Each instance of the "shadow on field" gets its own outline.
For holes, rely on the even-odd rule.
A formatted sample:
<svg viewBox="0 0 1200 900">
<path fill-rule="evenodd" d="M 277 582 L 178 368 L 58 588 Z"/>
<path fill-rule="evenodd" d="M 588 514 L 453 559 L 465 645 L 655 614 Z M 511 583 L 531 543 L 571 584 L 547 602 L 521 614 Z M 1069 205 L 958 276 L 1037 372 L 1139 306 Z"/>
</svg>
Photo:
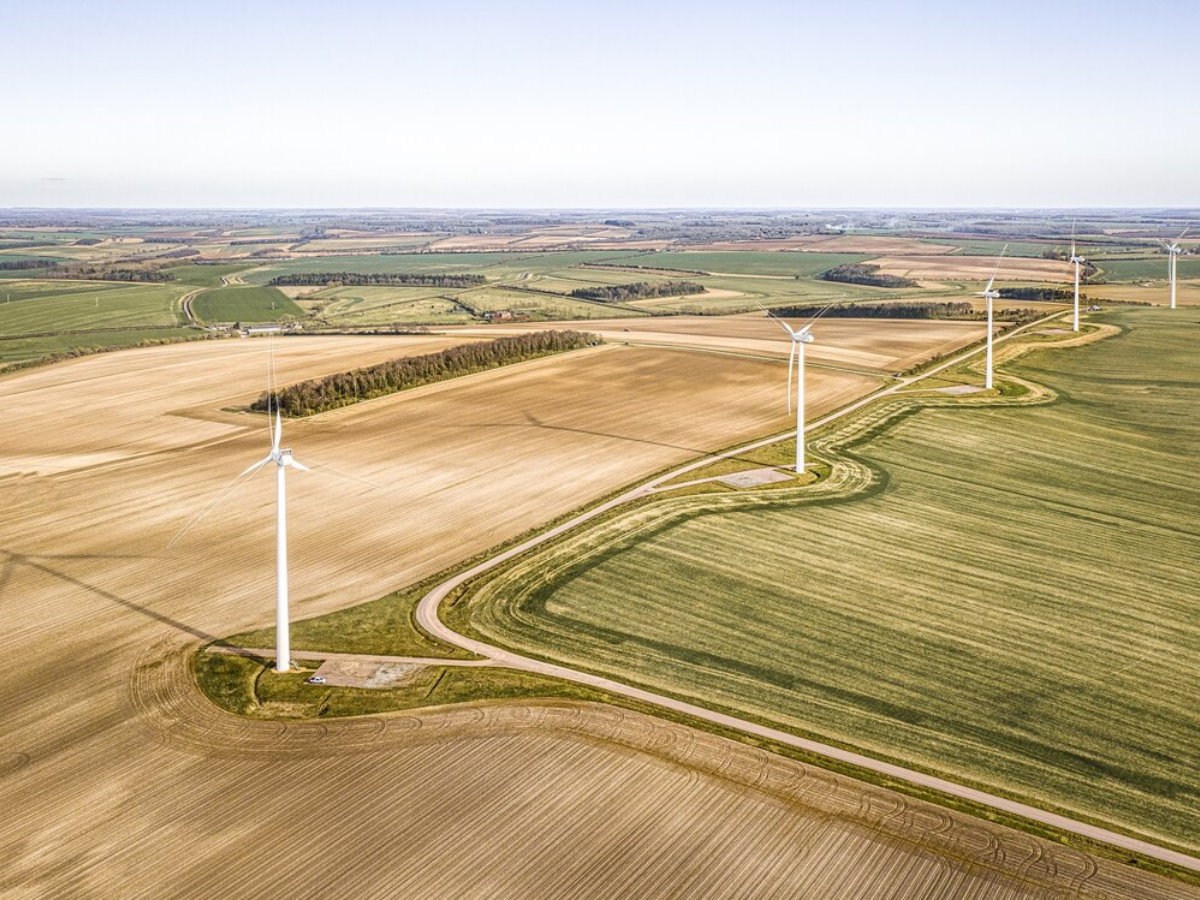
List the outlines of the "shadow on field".
<svg viewBox="0 0 1200 900">
<path fill-rule="evenodd" d="M 121 597 L 102 588 L 87 583 L 69 574 L 37 560 L 75 560 L 130 559 L 142 558 L 136 555 L 110 555 L 94 554 L 72 555 L 26 555 L 0 548 L 0 553 L 6 556 L 0 575 L 0 599 L 16 566 L 21 564 L 59 579 L 184 633 L 209 643 L 217 641 L 216 637 L 165 615 Z"/>
<path fill-rule="evenodd" d="M 567 426 L 548 424 L 529 413 L 523 413 L 528 425 L 512 422 L 480 422 L 472 423 L 466 427 L 485 428 L 504 428 L 521 429 L 530 427 L 549 430 L 568 432 L 660 447 L 682 451 L 696 455 L 707 455 L 713 451 L 703 449 L 607 432 Z"/>
</svg>

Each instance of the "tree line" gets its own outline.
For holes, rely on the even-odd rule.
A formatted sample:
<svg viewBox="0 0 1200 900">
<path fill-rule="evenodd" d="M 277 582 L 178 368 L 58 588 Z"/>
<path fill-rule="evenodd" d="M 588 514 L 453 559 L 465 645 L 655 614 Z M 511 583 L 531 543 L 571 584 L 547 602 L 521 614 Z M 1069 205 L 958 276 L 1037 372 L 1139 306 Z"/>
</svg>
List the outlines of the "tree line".
<svg viewBox="0 0 1200 900">
<path fill-rule="evenodd" d="M 769 311 L 772 316 L 792 318 L 812 318 L 819 314 L 833 318 L 886 318 L 909 319 L 952 319 L 973 318 L 974 311 L 971 302 L 953 302 L 873 303 L 844 304 L 827 307 L 821 306 L 777 307 Z"/>
<path fill-rule="evenodd" d="M 685 281 L 670 281 L 661 283 L 649 283 L 645 282 L 599 287 L 588 287 L 571 290 L 569 297 L 605 302 L 621 302 L 629 300 L 703 293 L 706 289 L 702 284 Z"/>
<path fill-rule="evenodd" d="M 950 302 L 872 303 L 844 304 L 827 307 L 816 306 L 776 307 L 768 311 L 770 316 L 789 318 L 813 318 L 819 315 L 831 318 L 945 319 L 976 320 L 986 319 L 986 310 L 974 308 L 971 303 L 963 301 Z M 1017 324 L 1023 324 L 1045 315 L 1044 311 L 1027 308 L 1006 308 L 993 311 L 995 316 Z"/>
<path fill-rule="evenodd" d="M 886 288 L 898 288 L 917 287 L 918 283 L 912 279 L 888 274 L 880 274 L 878 265 L 850 264 L 844 264 L 822 272 L 818 277 L 823 280 L 842 283 L 847 283 Z"/>
<path fill-rule="evenodd" d="M 306 416 L 404 390 L 547 355 L 582 348 L 600 343 L 599 338 L 592 334 L 566 330 L 548 330 L 461 345 L 425 355 L 394 359 L 378 364 L 291 385 L 271 394 L 265 392 L 250 406 L 252 410 L 265 412 L 275 409 L 290 417 Z"/>
<path fill-rule="evenodd" d="M 467 288 L 486 284 L 486 277 L 476 274 L 382 273 L 297 273 L 281 275 L 271 279 L 269 284 L 273 286 L 326 286 L 334 284 L 346 286 L 405 286 Z"/>
<path fill-rule="evenodd" d="M 68 267 L 60 267 L 61 277 L 89 280 L 95 280 L 157 283 L 175 281 L 174 273 L 148 268 L 109 268 L 101 266 L 85 266 L 75 265 Z"/>
<path fill-rule="evenodd" d="M 1074 295 L 1072 290 L 1052 288 L 1026 287 L 1012 287 L 1008 288 L 1000 288 L 999 292 L 1001 299 L 1014 299 L 1030 301 L 1060 301 L 1073 300 Z M 1081 299 L 1086 295 L 1081 294 Z"/>
<path fill-rule="evenodd" d="M 59 264 L 55 260 L 45 259 L 18 259 L 16 260 L 6 260 L 0 261 L 0 270 L 50 269 L 55 267 Z"/>
</svg>

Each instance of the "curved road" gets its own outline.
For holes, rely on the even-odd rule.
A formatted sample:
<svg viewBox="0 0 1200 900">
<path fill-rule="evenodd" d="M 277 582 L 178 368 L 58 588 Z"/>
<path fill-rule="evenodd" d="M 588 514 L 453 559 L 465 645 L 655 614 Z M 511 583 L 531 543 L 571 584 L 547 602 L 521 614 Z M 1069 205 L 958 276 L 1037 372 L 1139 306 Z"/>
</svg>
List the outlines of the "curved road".
<svg viewBox="0 0 1200 900">
<path fill-rule="evenodd" d="M 1194 871 L 1200 871 L 1199 858 L 950 781 L 752 722 L 596 675 L 527 657 L 455 632 L 437 614 L 443 599 L 464 583 L 616 507 L 658 491 L 665 482 L 709 463 L 786 439 L 790 432 L 750 443 L 723 453 L 703 458 L 659 476 L 495 556 L 434 587 L 421 600 L 415 613 L 418 622 L 428 633 L 452 645 L 468 650 L 497 664 L 586 685 L 769 740 L 979 804 Z M 811 423 L 807 430 L 813 430 L 983 352 L 981 347 L 957 355 L 925 372 L 897 382 Z M 1062 314 L 1057 312 L 999 337 L 994 343 L 1001 343 Z"/>
</svg>

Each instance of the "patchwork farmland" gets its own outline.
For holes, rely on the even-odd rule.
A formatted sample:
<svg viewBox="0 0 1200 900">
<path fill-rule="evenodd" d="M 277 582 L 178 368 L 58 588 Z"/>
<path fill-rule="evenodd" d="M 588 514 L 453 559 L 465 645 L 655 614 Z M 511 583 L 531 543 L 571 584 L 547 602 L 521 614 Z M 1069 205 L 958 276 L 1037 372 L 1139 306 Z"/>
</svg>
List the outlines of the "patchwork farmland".
<svg viewBox="0 0 1200 900">
<path fill-rule="evenodd" d="M 706 454 L 793 428 L 783 400 L 790 340 L 759 308 L 893 300 L 972 301 L 994 267 L 993 240 L 892 235 L 821 235 L 776 241 L 643 242 L 626 226 L 595 225 L 484 234 L 337 232 L 307 236 L 295 227 L 165 230 L 94 239 L 84 231 L 41 238 L 62 262 L 135 276 L 166 272 L 168 282 L 82 280 L 60 272 L 0 282 L 4 362 L 184 338 L 215 338 L 68 361 L 2 376 L 0 474 L 8 511 L 0 525 L 0 598 L 9 614 L 1 645 L 20 676 L 0 689 L 8 713 L 0 750 L 0 801 L 15 826 L 0 838 L 0 892 L 17 896 L 136 893 L 141 885 L 173 883 L 180 894 L 266 892 L 299 867 L 303 889 L 370 896 L 527 895 L 533 886 L 565 896 L 745 895 L 748 884 L 782 896 L 1194 897 L 1185 872 L 1136 856 L 1176 881 L 1128 867 L 1119 851 L 979 807 L 806 755 L 567 681 L 492 664 L 454 669 L 443 660 L 471 656 L 417 625 L 416 604 L 431 584 L 653 476 L 693 461 L 700 466 L 515 562 L 442 610 L 453 625 L 511 647 L 998 792 L 1194 853 L 1191 696 L 1183 662 L 1194 647 L 1183 598 L 1193 593 L 1189 494 L 1167 475 L 1187 463 L 1191 374 L 1182 323 L 1156 310 L 1107 310 L 1086 320 L 1089 337 L 1107 320 L 1129 332 L 1092 345 L 1037 352 L 1005 367 L 1060 398 L 1038 407 L 1015 380 L 978 396 L 974 364 L 950 362 L 983 339 L 980 320 L 820 318 L 807 354 L 809 421 L 908 385 L 884 403 L 938 405 L 882 426 L 867 405 L 816 436 L 819 463 L 801 479 L 780 471 L 792 451 L 789 440 L 704 464 Z M 231 481 L 271 446 L 265 419 L 244 410 L 266 387 L 269 356 L 279 385 L 506 334 L 566 326 L 601 334 L 603 346 L 463 377 L 284 423 L 284 443 L 314 470 L 288 477 L 293 621 L 304 669 L 275 676 L 267 649 L 249 657 L 197 652 L 234 634 L 244 647 L 272 647 L 274 492 L 267 476 Z M 324 651 L 360 654 L 414 653 L 434 659 L 393 690 L 305 684 Z M 833 265 L 904 263 L 928 270 L 927 287 L 889 289 L 821 280 Z M 1090 297 L 1161 302 L 1162 287 L 1129 249 Z M 1017 245 L 1006 285 L 1062 288 L 1062 261 L 1037 258 L 1051 239 Z M 573 290 L 697 281 L 703 292 L 605 302 Z M 840 468 L 863 459 L 878 480 L 858 496 L 836 497 Z M 367 275 L 480 275 L 465 287 L 371 282 Z M 220 323 L 288 322 L 299 334 L 242 340 Z M 218 667 L 236 682 L 225 713 L 204 696 Z M 307 272 L 363 276 L 278 286 L 273 279 Z M 1153 349 L 1180 378 L 1128 363 Z M 898 377 L 941 360 L 951 366 L 924 383 Z M 1062 322 L 1040 322 L 1029 340 L 1062 341 Z M 840 426 L 865 435 L 843 452 L 834 439 Z M 465 841 L 487 849 L 468 860 L 449 849 Z M 1062 300 L 1001 303 L 1063 310 Z M 746 474 L 746 488 L 705 479 Z"/>
</svg>

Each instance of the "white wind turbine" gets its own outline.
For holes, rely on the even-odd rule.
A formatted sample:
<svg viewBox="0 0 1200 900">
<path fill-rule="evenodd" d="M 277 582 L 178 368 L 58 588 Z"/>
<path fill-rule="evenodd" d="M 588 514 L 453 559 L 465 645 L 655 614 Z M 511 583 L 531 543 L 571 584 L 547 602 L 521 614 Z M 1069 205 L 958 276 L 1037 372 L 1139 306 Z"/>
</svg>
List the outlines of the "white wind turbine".
<svg viewBox="0 0 1200 900">
<path fill-rule="evenodd" d="M 1179 243 L 1191 228 L 1186 228 L 1175 241 L 1169 244 L 1164 241 L 1160 241 L 1167 250 L 1169 254 L 1170 305 L 1171 310 L 1176 308 L 1176 297 L 1177 287 L 1176 283 L 1177 267 L 1177 259 L 1182 251 L 1182 249 Z"/>
<path fill-rule="evenodd" d="M 290 639 L 289 629 L 286 505 L 285 474 L 287 467 L 295 468 L 301 471 L 310 471 L 308 467 L 296 460 L 290 448 L 281 448 L 282 429 L 281 416 L 276 406 L 271 451 L 267 456 L 242 472 L 237 479 L 256 472 L 272 462 L 276 464 L 277 537 L 276 544 L 276 659 L 275 672 L 287 672 L 290 668 Z"/>
<path fill-rule="evenodd" d="M 994 281 L 1001 261 L 1006 253 L 1007 248 L 1006 244 L 997 260 L 996 265 L 986 288 L 982 295 L 986 299 L 987 321 L 986 346 L 985 377 L 985 389 L 991 389 L 993 385 L 993 300 L 999 298 L 999 292 L 993 290 Z"/>
<path fill-rule="evenodd" d="M 285 472 L 288 467 L 304 471 L 311 471 L 308 467 L 295 459 L 291 449 L 281 447 L 282 433 L 282 421 L 276 400 L 274 421 L 268 420 L 268 426 L 271 432 L 271 449 L 266 457 L 244 470 L 234 479 L 180 530 L 168 544 L 168 548 L 172 547 L 219 503 L 247 476 L 257 472 L 273 461 L 276 465 L 277 538 L 276 543 L 276 657 L 275 672 L 286 672 L 290 670 L 290 629 L 288 605 L 288 576 Z M 268 416 L 270 411 L 271 401 L 275 396 L 273 386 L 273 362 L 268 346 Z M 343 476 L 358 481 L 364 480 L 351 476 Z"/>
<path fill-rule="evenodd" d="M 1080 330 L 1080 271 L 1081 265 L 1087 260 L 1076 253 L 1075 226 L 1073 223 L 1072 238 L 1072 245 L 1070 261 L 1074 266 L 1074 297 L 1073 330 L 1077 332 Z"/>
<path fill-rule="evenodd" d="M 794 370 L 796 374 L 797 395 L 796 416 L 796 473 L 803 473 L 806 467 L 805 452 L 805 345 L 813 342 L 814 338 L 811 332 L 812 322 L 798 329 L 793 329 L 783 320 L 774 316 L 768 311 L 767 315 L 775 321 L 789 334 L 791 341 L 787 384 L 788 412 L 791 413 L 791 393 Z"/>
</svg>

